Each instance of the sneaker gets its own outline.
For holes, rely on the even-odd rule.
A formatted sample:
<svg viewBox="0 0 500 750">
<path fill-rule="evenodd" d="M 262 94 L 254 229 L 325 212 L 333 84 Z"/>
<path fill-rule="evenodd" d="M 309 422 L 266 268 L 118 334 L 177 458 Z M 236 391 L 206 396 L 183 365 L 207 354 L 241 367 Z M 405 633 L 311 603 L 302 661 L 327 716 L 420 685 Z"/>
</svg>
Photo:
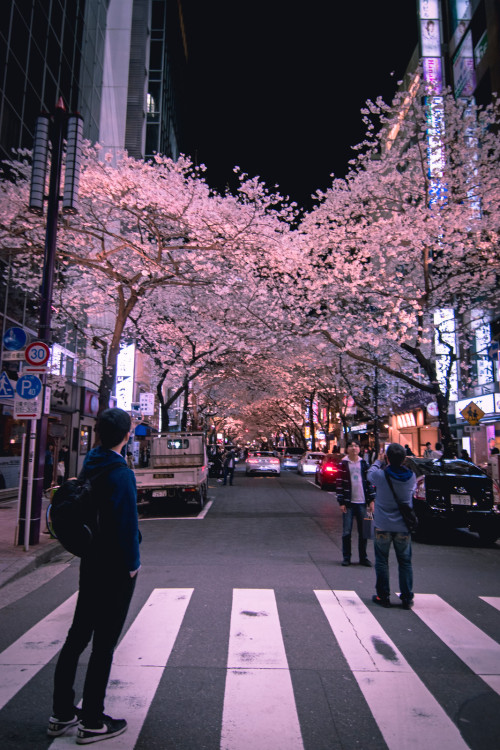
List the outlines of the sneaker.
<svg viewBox="0 0 500 750">
<path fill-rule="evenodd" d="M 360 565 L 368 567 L 372 567 L 372 564 L 368 558 L 364 558 L 366 559 L 360 560 Z"/>
<path fill-rule="evenodd" d="M 75 713 L 73 718 L 64 721 L 56 717 L 52 716 L 49 718 L 49 722 L 47 732 L 48 737 L 55 737 L 63 735 L 68 729 L 78 724 L 80 720 L 79 710 L 75 709 Z"/>
<path fill-rule="evenodd" d="M 374 594 L 371 601 L 385 608 L 389 608 L 391 607 L 391 603 L 389 598 L 382 598 Z"/>
<path fill-rule="evenodd" d="M 401 601 L 401 605 L 403 609 L 407 610 L 411 610 L 413 606 L 413 600 L 407 600 L 400 597 Z"/>
<path fill-rule="evenodd" d="M 77 733 L 76 744 L 88 744 L 117 736 L 126 731 L 127 727 L 127 723 L 125 719 L 115 719 L 103 714 L 102 721 L 102 725 L 99 729 L 87 726 L 81 721 Z"/>
<path fill-rule="evenodd" d="M 351 563 L 349 559 L 344 559 L 341 564 L 343 566 L 350 566 Z"/>
</svg>

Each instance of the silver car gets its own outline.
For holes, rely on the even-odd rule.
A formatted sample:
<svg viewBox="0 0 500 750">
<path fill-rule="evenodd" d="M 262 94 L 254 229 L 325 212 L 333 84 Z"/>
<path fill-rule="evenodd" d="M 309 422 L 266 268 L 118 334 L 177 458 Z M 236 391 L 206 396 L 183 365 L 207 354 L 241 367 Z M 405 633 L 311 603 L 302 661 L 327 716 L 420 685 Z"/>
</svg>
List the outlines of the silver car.
<svg viewBox="0 0 500 750">
<path fill-rule="evenodd" d="M 322 452 L 314 452 L 308 451 L 303 454 L 299 460 L 297 469 L 298 473 L 302 475 L 309 474 L 315 474 L 317 464 L 324 458 L 325 454 Z"/>
<path fill-rule="evenodd" d="M 255 474 L 273 473 L 279 476 L 281 466 L 279 458 L 275 456 L 273 452 L 269 451 L 253 451 L 248 454 L 245 465 L 245 471 L 246 475 Z"/>
<path fill-rule="evenodd" d="M 304 450 L 292 447 L 285 450 L 284 456 L 282 461 L 282 465 L 283 469 L 291 469 L 296 470 L 298 466 L 298 462 Z"/>
</svg>

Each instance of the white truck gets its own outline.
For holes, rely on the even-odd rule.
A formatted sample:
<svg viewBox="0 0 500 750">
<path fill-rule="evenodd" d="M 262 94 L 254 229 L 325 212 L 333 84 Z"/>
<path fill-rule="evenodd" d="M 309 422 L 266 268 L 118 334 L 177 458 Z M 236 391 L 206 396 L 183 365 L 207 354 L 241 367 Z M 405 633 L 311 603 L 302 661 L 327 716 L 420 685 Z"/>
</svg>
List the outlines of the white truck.
<svg viewBox="0 0 500 750">
<path fill-rule="evenodd" d="M 134 470 L 137 486 L 138 504 L 168 502 L 174 500 L 182 500 L 189 504 L 196 504 L 202 509 L 206 502 L 208 493 L 208 462 L 205 435 L 201 432 L 162 433 L 152 440 L 148 467 Z"/>
</svg>

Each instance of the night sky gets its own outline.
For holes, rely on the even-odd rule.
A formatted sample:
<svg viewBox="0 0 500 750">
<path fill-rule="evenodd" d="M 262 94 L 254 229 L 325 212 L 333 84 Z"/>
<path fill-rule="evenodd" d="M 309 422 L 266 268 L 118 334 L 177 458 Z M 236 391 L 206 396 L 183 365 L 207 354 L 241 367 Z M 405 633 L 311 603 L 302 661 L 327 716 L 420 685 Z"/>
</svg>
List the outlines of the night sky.
<svg viewBox="0 0 500 750">
<path fill-rule="evenodd" d="M 312 193 L 331 184 L 330 173 L 343 177 L 352 154 L 351 147 L 363 139 L 364 130 L 359 111 L 368 97 L 374 99 L 379 95 L 391 100 L 417 43 L 416 0 L 346 0 L 297 2 L 226 0 L 207 2 L 182 0 L 188 44 L 191 87 L 191 157 L 208 167 L 206 178 L 210 185 L 221 190 L 234 182 L 233 167 L 237 165 L 251 176 L 258 175 L 271 187 L 278 183 L 281 192 L 307 208 Z"/>
</svg>

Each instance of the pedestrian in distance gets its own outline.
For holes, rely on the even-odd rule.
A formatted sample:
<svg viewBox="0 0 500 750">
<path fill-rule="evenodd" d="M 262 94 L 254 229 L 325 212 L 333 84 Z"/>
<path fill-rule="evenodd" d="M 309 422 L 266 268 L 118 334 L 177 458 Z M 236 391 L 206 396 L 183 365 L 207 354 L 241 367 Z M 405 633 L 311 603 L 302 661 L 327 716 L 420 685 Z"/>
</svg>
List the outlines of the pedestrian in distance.
<svg viewBox="0 0 500 750">
<path fill-rule="evenodd" d="M 390 607 L 389 554 L 393 544 L 398 562 L 400 595 L 403 608 L 410 609 L 414 598 L 413 585 L 411 535 L 404 520 L 395 497 L 402 503 L 412 506 L 412 497 L 416 482 L 415 474 L 404 465 L 405 451 L 401 445 L 393 443 L 388 446 L 386 453 L 381 451 L 378 458 L 368 470 L 368 479 L 375 487 L 376 492 L 374 516 L 374 538 L 376 585 L 376 593 L 371 600 L 384 607 Z"/>
<path fill-rule="evenodd" d="M 221 451 L 218 447 L 213 458 L 214 470 L 214 475 L 217 479 L 217 482 L 222 483 L 223 463 L 223 459 Z"/>
<path fill-rule="evenodd" d="M 406 456 L 414 456 L 414 454 L 408 444 L 405 444 L 404 447 Z"/>
<path fill-rule="evenodd" d="M 64 470 L 62 478 L 65 482 L 69 475 L 69 467 L 70 453 L 68 445 L 63 445 L 59 452 L 58 458 L 59 464 L 61 461 L 64 465 Z"/>
<path fill-rule="evenodd" d="M 368 464 L 359 456 L 360 446 L 357 441 L 352 440 L 347 443 L 347 455 L 340 463 L 340 469 L 337 475 L 336 485 L 337 499 L 343 514 L 342 519 L 343 523 L 342 536 L 342 552 L 343 556 L 342 565 L 348 567 L 351 563 L 351 538 L 354 519 L 356 519 L 358 534 L 359 563 L 370 568 L 371 564 L 367 556 L 367 540 L 363 536 L 363 521 L 367 507 L 373 511 L 374 491 L 367 478 Z"/>
<path fill-rule="evenodd" d="M 427 441 L 429 442 L 426 442 L 425 447 L 423 454 L 423 457 L 426 458 L 431 458 L 432 450 L 431 442 Z"/>
<path fill-rule="evenodd" d="M 227 485 L 227 480 L 229 477 L 229 483 L 232 487 L 235 467 L 235 452 L 231 448 L 226 454 L 224 458 L 223 467 L 223 485 Z"/>
<path fill-rule="evenodd" d="M 54 444 L 49 444 L 45 452 L 44 467 L 44 476 L 43 487 L 44 491 L 51 487 L 53 481 L 54 463 Z"/>
<path fill-rule="evenodd" d="M 82 476 L 89 479 L 96 478 L 91 488 L 98 507 L 99 526 L 92 547 L 81 559 L 78 597 L 73 621 L 57 662 L 54 679 L 53 713 L 49 720 L 47 734 L 53 738 L 62 735 L 72 727 L 78 724 L 76 744 L 89 744 L 121 734 L 127 727 L 126 719 L 114 719 L 104 713 L 104 700 L 115 648 L 127 614 L 134 589 L 140 564 L 136 482 L 134 474 L 127 466 L 123 450 L 130 436 L 131 418 L 124 410 L 113 408 L 102 411 L 95 428 L 101 444 L 89 452 L 84 461 Z M 79 657 L 92 639 L 92 647 L 85 678 L 81 711 L 75 708 L 74 684 Z"/>
<path fill-rule="evenodd" d="M 127 465 L 129 469 L 134 470 L 134 465 L 135 467 L 134 461 L 133 454 L 131 451 L 127 451 L 126 458 Z"/>
<path fill-rule="evenodd" d="M 429 457 L 434 459 L 443 457 L 443 447 L 441 443 L 440 442 L 436 442 L 434 450 L 431 450 L 430 455 Z"/>
</svg>

